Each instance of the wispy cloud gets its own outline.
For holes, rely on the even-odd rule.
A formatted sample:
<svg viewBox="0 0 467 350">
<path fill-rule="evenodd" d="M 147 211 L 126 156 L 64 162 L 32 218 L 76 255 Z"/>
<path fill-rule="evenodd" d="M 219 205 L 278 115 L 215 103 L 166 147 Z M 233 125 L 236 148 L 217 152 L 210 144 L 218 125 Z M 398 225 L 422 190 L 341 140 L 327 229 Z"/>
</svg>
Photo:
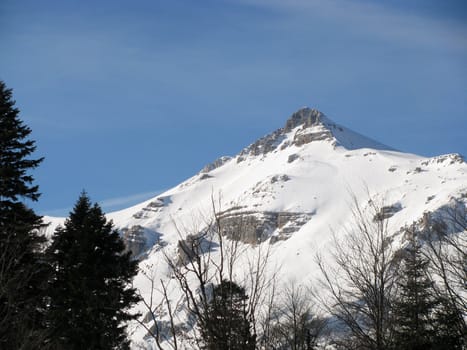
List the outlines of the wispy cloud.
<svg viewBox="0 0 467 350">
<path fill-rule="evenodd" d="M 99 201 L 98 203 L 102 208 L 105 212 L 122 209 L 139 203 L 140 202 L 147 200 L 165 191 L 166 190 L 155 190 L 151 191 L 110 198 Z M 42 215 L 58 217 L 62 217 L 67 216 L 72 209 L 72 207 L 65 207 L 62 208 L 47 210 L 41 213 Z"/>
<path fill-rule="evenodd" d="M 152 191 L 140 193 L 124 196 L 111 198 L 102 200 L 99 203 L 104 210 L 110 210 L 132 205 L 136 204 L 141 201 L 149 199 L 163 192 L 165 190 L 156 190 Z"/>
<path fill-rule="evenodd" d="M 433 48 L 442 48 L 456 50 L 467 51 L 467 26 L 463 23 L 442 19 L 406 13 L 386 5 L 359 1 L 337 0 L 240 0 L 245 4 L 276 9 L 310 17 L 310 19 L 317 16 L 337 21 L 339 25 L 347 25 L 350 30 L 361 31 L 370 36 L 385 40 L 389 40 L 407 44 Z"/>
</svg>

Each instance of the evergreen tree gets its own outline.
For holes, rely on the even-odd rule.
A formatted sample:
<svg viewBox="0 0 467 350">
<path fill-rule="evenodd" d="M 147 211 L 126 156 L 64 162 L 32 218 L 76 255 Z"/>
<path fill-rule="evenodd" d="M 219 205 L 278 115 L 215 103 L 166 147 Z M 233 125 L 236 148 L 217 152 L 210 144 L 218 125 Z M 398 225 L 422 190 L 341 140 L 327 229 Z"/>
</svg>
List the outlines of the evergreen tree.
<svg viewBox="0 0 467 350">
<path fill-rule="evenodd" d="M 34 141 L 29 139 L 31 131 L 19 118 L 19 111 L 15 106 L 15 102 L 12 98 L 12 90 L 7 88 L 4 83 L 0 80 L 0 349 L 31 349 L 38 348 L 43 334 L 41 327 L 41 285 L 44 278 L 44 271 L 39 250 L 44 239 L 38 235 L 38 230 L 41 223 L 41 218 L 25 205 L 24 200 L 36 201 L 39 197 L 38 186 L 34 185 L 30 171 L 38 166 L 43 159 L 30 159 L 36 147 Z"/>
<path fill-rule="evenodd" d="M 65 224 L 56 230 L 51 246 L 47 250 L 47 257 L 54 270 L 50 283 L 50 304 L 48 318 L 53 334 L 53 342 L 56 349 L 127 349 L 129 345 L 125 332 L 126 322 L 137 316 L 129 313 L 129 307 L 138 301 L 135 289 L 131 288 L 130 284 L 137 271 L 137 262 L 130 259 L 130 253 L 124 253 L 125 247 L 117 231 L 113 229 L 113 222 L 108 222 L 97 204 L 92 205 L 84 192 L 80 197 Z"/>
<path fill-rule="evenodd" d="M 422 247 L 415 227 L 408 230 L 409 236 L 409 245 L 406 249 L 399 281 L 400 293 L 394 303 L 394 314 L 395 348 L 403 350 L 427 350 L 434 349 L 439 350 L 443 349 L 450 350 L 462 349 L 462 335 L 458 333 L 458 329 L 455 325 L 459 322 L 459 314 L 457 309 L 451 307 L 447 299 L 437 292 L 435 284 L 428 275 L 428 267 L 431 262 L 422 255 Z"/>
<path fill-rule="evenodd" d="M 463 320 L 463 316 L 456 306 L 452 304 L 451 300 L 447 297 L 442 295 L 439 298 L 439 306 L 435 312 L 434 316 L 435 322 L 435 329 L 436 331 L 433 348 L 437 350 L 465 350 L 467 346 L 467 335 L 458 326 Z"/>
<path fill-rule="evenodd" d="M 393 305 L 394 314 L 395 336 L 395 345 L 397 349 L 406 350 L 428 350 L 433 348 L 434 330 L 433 312 L 438 305 L 438 301 L 434 294 L 433 282 L 429 278 L 427 272 L 429 261 L 422 256 L 421 250 L 421 246 L 414 229 L 408 230 L 409 236 L 409 245 L 404 252 L 405 254 L 402 260 L 402 268 L 400 277 L 398 284 L 400 291 Z"/>
<path fill-rule="evenodd" d="M 207 350 L 255 350 L 255 338 L 251 333 L 251 324 L 247 318 L 246 303 L 248 298 L 243 288 L 231 281 L 224 280 L 213 288 L 212 300 L 210 301 L 206 315 L 201 325 L 201 333 L 203 341 Z"/>
</svg>

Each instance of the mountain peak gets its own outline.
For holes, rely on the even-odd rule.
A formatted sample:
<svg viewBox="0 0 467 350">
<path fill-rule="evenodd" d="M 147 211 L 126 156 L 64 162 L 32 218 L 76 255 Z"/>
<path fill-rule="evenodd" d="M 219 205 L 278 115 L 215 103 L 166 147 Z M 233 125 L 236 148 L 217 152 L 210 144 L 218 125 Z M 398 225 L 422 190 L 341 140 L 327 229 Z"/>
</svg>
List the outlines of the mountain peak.
<svg viewBox="0 0 467 350">
<path fill-rule="evenodd" d="M 349 150 L 361 148 L 388 149 L 392 149 L 366 137 L 341 126 L 335 123 L 318 110 L 304 106 L 292 114 L 286 121 L 285 126 L 259 139 L 255 142 L 241 151 L 237 159 L 238 162 L 243 161 L 247 155 L 253 156 L 264 155 L 273 151 L 280 147 L 281 150 L 291 146 L 295 146 L 300 147 L 315 142 L 326 142 L 333 147 L 341 146 Z"/>
<path fill-rule="evenodd" d="M 242 161 L 248 155 L 256 156 L 261 154 L 265 154 L 273 151 L 282 143 L 281 149 L 293 144 L 300 146 L 315 140 L 327 140 L 332 141 L 334 140 L 332 132 L 328 129 L 330 125 L 336 126 L 332 123 L 328 123 L 327 119 L 322 112 L 307 107 L 303 107 L 291 115 L 287 121 L 284 127 L 280 128 L 269 134 L 259 139 L 255 142 L 241 151 L 237 160 Z M 287 134 L 299 126 L 302 126 L 295 134 L 293 141 L 287 139 Z M 309 133 L 310 129 L 313 129 L 313 136 Z"/>
<path fill-rule="evenodd" d="M 324 114 L 318 110 L 307 107 L 303 107 L 298 110 L 292 114 L 292 115 L 286 122 L 284 129 L 285 132 L 288 132 L 298 126 L 303 125 L 304 128 L 316 125 L 321 123 L 324 117 Z"/>
<path fill-rule="evenodd" d="M 286 121 L 284 127 L 278 129 L 267 135 L 262 137 L 242 150 L 236 157 L 237 163 L 244 161 L 249 156 L 254 156 L 265 155 L 277 150 L 283 150 L 292 146 L 301 147 L 311 143 L 324 142 L 334 148 L 339 146 L 349 150 L 364 148 L 383 150 L 393 150 L 392 148 L 371 139 L 335 123 L 319 110 L 307 107 L 302 107 L 292 114 Z M 222 157 L 201 170 L 201 173 L 206 173 L 221 166 L 226 162 L 231 160 L 231 157 Z"/>
</svg>

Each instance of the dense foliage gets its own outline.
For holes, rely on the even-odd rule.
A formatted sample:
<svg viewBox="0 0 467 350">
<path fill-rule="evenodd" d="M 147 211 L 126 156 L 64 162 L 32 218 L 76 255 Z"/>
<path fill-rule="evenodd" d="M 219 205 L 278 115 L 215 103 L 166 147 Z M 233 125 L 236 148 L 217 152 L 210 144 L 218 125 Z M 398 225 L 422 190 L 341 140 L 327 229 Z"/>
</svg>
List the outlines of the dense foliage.
<svg viewBox="0 0 467 350">
<path fill-rule="evenodd" d="M 136 317 L 128 312 L 129 307 L 138 300 L 135 290 L 129 286 L 137 271 L 137 262 L 131 260 L 130 253 L 124 253 L 125 247 L 117 231 L 113 229 L 112 223 L 108 222 L 97 204 L 92 205 L 87 195 L 82 193 L 64 226 L 57 229 L 54 235 L 52 244 L 47 250 L 47 261 L 53 267 L 49 288 L 50 302 L 48 314 L 48 320 L 54 336 L 52 340 L 59 349 L 127 349 L 129 344 L 125 331 L 125 322 Z"/>
<path fill-rule="evenodd" d="M 40 248 L 43 240 L 37 233 L 42 219 L 24 204 L 25 200 L 36 201 L 39 197 L 38 186 L 33 184 L 34 180 L 29 172 L 41 163 L 42 158 L 36 159 L 31 157 L 36 148 L 35 142 L 29 139 L 31 131 L 19 118 L 19 111 L 15 106 L 15 102 L 12 98 L 12 91 L 0 80 L 0 349 L 32 349 L 36 348 L 45 334 L 42 328 L 42 299 L 44 274 L 45 270 L 41 260 Z"/>
<path fill-rule="evenodd" d="M 201 325 L 201 334 L 205 345 L 205 349 L 210 350 L 224 349 L 227 350 L 255 350 L 255 339 L 251 332 L 251 325 L 247 317 L 246 308 L 246 302 L 248 298 L 244 289 L 234 282 L 223 280 L 218 285 L 214 286 L 211 299 L 207 310 L 205 310 L 206 316 Z"/>
<path fill-rule="evenodd" d="M 434 292 L 434 282 L 430 280 L 427 271 L 429 261 L 422 256 L 421 251 L 421 246 L 413 230 L 411 230 L 410 242 L 404 253 L 398 284 L 399 288 L 399 292 L 394 302 L 393 308 L 394 318 L 393 322 L 395 335 L 394 340 L 395 347 L 402 350 L 421 349 L 432 349 L 436 339 L 436 321 L 434 317 L 434 311 L 439 305 L 439 301 Z"/>
</svg>

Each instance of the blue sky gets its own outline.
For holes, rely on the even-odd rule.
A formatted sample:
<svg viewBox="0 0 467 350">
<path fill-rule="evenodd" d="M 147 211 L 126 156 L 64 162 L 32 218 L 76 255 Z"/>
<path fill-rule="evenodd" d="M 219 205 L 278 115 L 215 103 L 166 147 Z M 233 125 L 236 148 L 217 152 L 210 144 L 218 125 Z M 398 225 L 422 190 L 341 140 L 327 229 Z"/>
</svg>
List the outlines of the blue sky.
<svg viewBox="0 0 467 350">
<path fill-rule="evenodd" d="M 456 152 L 467 156 L 467 7 L 465 1 L 275 0 L 146 0 L 124 1 L 2 0 L 0 5 L 1 79 L 12 88 L 22 117 L 31 128 L 38 147 L 37 155 L 47 158 L 34 173 L 43 195 L 33 206 L 40 214 L 65 215 L 83 188 L 108 211 L 139 202 L 190 177 L 206 164 L 222 155 L 233 155 L 258 138 L 283 125 L 290 114 L 303 105 L 320 109 L 336 122 L 400 150 L 428 156 Z"/>
</svg>

